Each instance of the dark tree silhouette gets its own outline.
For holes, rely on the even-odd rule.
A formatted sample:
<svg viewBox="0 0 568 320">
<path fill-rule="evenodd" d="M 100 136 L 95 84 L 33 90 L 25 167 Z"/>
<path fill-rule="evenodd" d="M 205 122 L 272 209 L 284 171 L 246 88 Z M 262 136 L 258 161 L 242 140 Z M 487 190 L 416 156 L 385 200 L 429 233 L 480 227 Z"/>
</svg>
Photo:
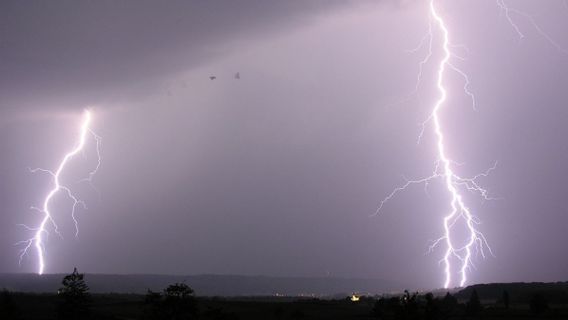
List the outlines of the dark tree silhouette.
<svg viewBox="0 0 568 320">
<path fill-rule="evenodd" d="M 164 290 L 164 301 L 165 311 L 168 316 L 168 319 L 190 319 L 195 318 L 197 311 L 197 302 L 194 296 L 194 291 L 187 285 L 183 283 L 176 283 L 169 286 Z"/>
<path fill-rule="evenodd" d="M 61 319 L 83 319 L 88 317 L 90 313 L 90 296 L 88 292 L 89 288 L 84 279 L 84 274 L 79 274 L 75 267 L 73 273 L 68 275 L 63 278 L 62 283 L 63 287 L 58 290 L 58 296 L 62 299 L 58 307 L 58 317 Z"/>
<path fill-rule="evenodd" d="M 510 299 L 509 294 L 507 290 L 504 290 L 503 293 L 502 297 L 503 303 L 505 308 L 508 309 L 510 304 Z"/>
<path fill-rule="evenodd" d="M 405 290 L 402 298 L 401 299 L 402 307 L 401 312 L 397 315 L 397 319 L 416 319 L 417 317 L 419 307 L 417 300 L 418 293 L 410 294 L 409 290 Z"/>
<path fill-rule="evenodd" d="M 546 298 L 541 294 L 535 294 L 531 299 L 529 303 L 531 311 L 538 314 L 542 313 L 548 309 L 548 302 Z"/>
<path fill-rule="evenodd" d="M 483 308 L 480 301 L 477 291 L 474 289 L 466 306 L 466 310 L 467 314 L 472 315 L 477 315 Z"/>
<path fill-rule="evenodd" d="M 194 295 L 194 291 L 187 285 L 183 283 L 176 283 L 167 287 L 162 294 L 154 292 L 149 290 L 145 298 L 145 303 L 148 307 L 145 317 L 151 319 L 165 319 L 170 320 L 193 319 L 197 317 L 198 308 L 197 307 L 197 301 Z"/>
</svg>

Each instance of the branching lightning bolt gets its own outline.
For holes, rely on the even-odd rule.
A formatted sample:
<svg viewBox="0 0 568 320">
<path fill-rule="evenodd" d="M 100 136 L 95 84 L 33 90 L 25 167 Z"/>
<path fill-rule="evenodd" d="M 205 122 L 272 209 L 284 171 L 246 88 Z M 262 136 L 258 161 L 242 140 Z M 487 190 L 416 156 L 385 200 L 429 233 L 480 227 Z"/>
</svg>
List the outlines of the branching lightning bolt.
<svg viewBox="0 0 568 320">
<path fill-rule="evenodd" d="M 33 246 L 37 252 L 38 264 L 38 274 L 43 274 L 45 267 L 45 242 L 49 233 L 47 229 L 50 223 L 53 227 L 54 232 L 63 238 L 58 229 L 58 226 L 50 209 L 50 204 L 53 199 L 59 192 L 63 192 L 72 202 L 71 215 L 75 228 L 75 236 L 79 235 L 79 225 L 76 216 L 76 211 L 79 206 L 86 209 L 86 204 L 75 195 L 69 187 L 61 183 L 60 178 L 67 165 L 72 158 L 84 150 L 87 139 L 89 135 L 94 138 L 96 145 L 97 164 L 93 170 L 89 172 L 88 177 L 82 180 L 91 183 L 94 176 L 100 167 L 101 162 L 100 149 L 101 138 L 97 134 L 93 132 L 90 126 L 92 118 L 90 111 L 85 110 L 84 113 L 78 141 L 73 149 L 65 154 L 55 171 L 38 168 L 29 170 L 32 172 L 43 172 L 52 176 L 53 186 L 44 199 L 43 204 L 41 208 L 32 207 L 32 209 L 43 215 L 40 225 L 34 228 L 23 225 L 19 225 L 28 230 L 34 232 L 34 236 L 27 240 L 21 241 L 17 244 L 23 244 L 24 248 L 21 251 L 19 258 L 20 263 L 24 257 Z"/>
<path fill-rule="evenodd" d="M 448 70 L 454 71 L 464 79 L 463 92 L 471 98 L 471 102 L 474 109 L 476 103 L 474 94 L 469 89 L 470 82 L 467 74 L 452 63 L 451 58 L 466 60 L 451 50 L 460 47 L 468 51 L 466 47 L 451 45 L 449 39 L 449 31 L 443 19 L 437 12 L 434 0 L 429 0 L 429 26 L 428 31 L 421 41 L 418 47 L 408 51 L 415 53 L 427 43 L 428 49 L 426 56 L 420 61 L 416 85 L 410 97 L 417 95 L 423 76 L 424 66 L 432 60 L 434 31 L 435 27 L 441 34 L 443 55 L 438 64 L 436 75 L 436 85 L 439 95 L 433 106 L 430 114 L 422 124 L 418 139 L 419 144 L 428 124 L 433 122 L 438 158 L 434 170 L 431 175 L 418 179 L 408 180 L 402 185 L 396 188 L 380 202 L 375 214 L 379 214 L 386 204 L 400 192 L 412 186 L 423 184 L 426 191 L 430 182 L 435 179 L 442 179 L 451 198 L 450 205 L 451 210 L 443 219 L 444 234 L 429 246 L 429 252 L 439 245 L 445 244 L 446 248 L 444 255 L 440 262 L 444 264 L 444 270 L 445 276 L 444 287 L 448 288 L 453 281 L 452 258 L 456 258 L 458 262 L 459 285 L 463 287 L 467 280 L 467 270 L 473 266 L 472 259 L 472 253 L 475 248 L 485 258 L 485 248 L 493 255 L 492 251 L 485 237 L 476 227 L 480 223 L 465 204 L 461 191 L 472 191 L 485 200 L 497 199 L 489 196 L 488 191 L 479 185 L 478 179 L 486 176 L 496 168 L 497 163 L 486 171 L 471 178 L 460 177 L 452 168 L 456 163 L 448 157 L 444 139 L 443 127 L 440 122 L 440 114 L 447 101 L 448 94 L 444 85 L 445 75 Z M 533 16 L 519 10 L 509 7 L 504 0 L 496 0 L 496 4 L 503 14 L 506 20 L 517 35 L 520 41 L 526 37 L 513 17 L 520 17 L 528 21 L 540 36 L 561 53 L 568 54 L 568 49 L 560 45 L 539 26 Z M 453 228 L 458 222 L 465 225 L 468 237 L 464 245 L 457 245 L 453 238 Z M 563 0 L 564 7 L 568 10 L 568 0 Z"/>
<path fill-rule="evenodd" d="M 449 36 L 449 31 L 443 19 L 437 12 L 434 0 L 430 0 L 429 5 L 430 22 L 428 32 L 421 42 L 421 46 L 428 39 L 428 52 L 425 58 L 421 61 L 417 81 L 417 88 L 423 76 L 422 72 L 424 65 L 432 59 L 432 49 L 434 38 L 434 29 L 438 29 L 442 37 L 441 48 L 444 54 L 438 64 L 436 75 L 436 85 L 439 95 L 428 117 L 422 124 L 422 129 L 419 135 L 420 140 L 428 123 L 433 122 L 436 139 L 437 155 L 438 159 L 432 174 L 421 179 L 407 180 L 405 184 L 396 188 L 380 202 L 375 214 L 380 213 L 386 203 L 400 192 L 413 185 L 424 184 L 426 189 L 431 181 L 438 178 L 442 179 L 451 198 L 450 203 L 450 212 L 445 215 L 443 219 L 444 234 L 433 242 L 429 249 L 432 250 L 443 243 L 446 247 L 444 255 L 441 261 L 444 265 L 444 271 L 445 275 L 444 288 L 448 288 L 452 282 L 452 258 L 456 258 L 459 264 L 457 271 L 459 275 L 459 286 L 463 286 L 467 281 L 467 272 L 472 266 L 472 254 L 475 249 L 485 258 L 485 248 L 492 254 L 491 249 L 488 244 L 485 237 L 476 227 L 479 223 L 478 219 L 473 215 L 465 203 L 460 190 L 467 190 L 478 194 L 482 199 L 489 200 L 494 199 L 489 196 L 488 191 L 479 185 L 478 179 L 486 176 L 496 167 L 497 163 L 485 172 L 470 178 L 464 178 L 455 173 L 451 167 L 457 164 L 449 158 L 447 154 L 443 129 L 440 120 L 440 114 L 446 103 L 448 94 L 444 85 L 445 75 L 448 70 L 454 71 L 464 79 L 463 92 L 470 97 L 473 108 L 475 109 L 475 97 L 469 88 L 470 81 L 466 73 L 451 62 L 452 57 L 463 60 L 464 58 L 452 52 L 451 48 L 459 47 L 450 45 Z M 467 241 L 462 245 L 457 244 L 453 239 L 455 236 L 453 230 L 458 221 L 466 226 L 467 234 Z"/>
</svg>

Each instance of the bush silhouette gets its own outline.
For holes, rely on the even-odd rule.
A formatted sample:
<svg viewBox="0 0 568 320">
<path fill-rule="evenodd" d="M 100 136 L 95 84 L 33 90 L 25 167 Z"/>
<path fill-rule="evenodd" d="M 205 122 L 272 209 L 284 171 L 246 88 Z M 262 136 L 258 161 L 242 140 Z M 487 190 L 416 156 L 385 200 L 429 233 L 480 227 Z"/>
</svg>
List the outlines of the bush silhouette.
<svg viewBox="0 0 568 320">
<path fill-rule="evenodd" d="M 60 297 L 61 301 L 58 307 L 58 319 L 83 319 L 88 317 L 90 312 L 90 296 L 88 292 L 89 288 L 85 282 L 84 278 L 84 274 L 79 274 L 76 267 L 73 272 L 63 278 L 62 283 L 63 287 L 58 290 L 58 296 Z"/>
<path fill-rule="evenodd" d="M 194 291 L 187 285 L 183 283 L 176 283 L 169 286 L 162 293 L 153 292 L 149 290 L 145 298 L 145 303 L 148 307 L 146 314 L 146 318 L 151 319 L 165 319 L 170 320 L 193 319 L 197 317 L 197 301 L 194 295 Z"/>
</svg>

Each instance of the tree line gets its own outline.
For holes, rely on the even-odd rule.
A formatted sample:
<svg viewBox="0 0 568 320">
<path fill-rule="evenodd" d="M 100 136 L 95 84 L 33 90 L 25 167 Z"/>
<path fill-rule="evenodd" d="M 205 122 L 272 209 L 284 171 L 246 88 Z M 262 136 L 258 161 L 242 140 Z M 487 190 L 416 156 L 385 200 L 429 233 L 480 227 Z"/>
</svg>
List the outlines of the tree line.
<svg viewBox="0 0 568 320">
<path fill-rule="evenodd" d="M 194 290 L 184 283 L 174 283 L 163 290 L 163 292 L 155 292 L 148 290 L 144 300 L 144 308 L 143 319 L 152 320 L 188 320 L 197 318 L 198 308 L 197 300 L 195 297 Z M 98 316 L 92 313 L 92 301 L 88 286 L 85 280 L 84 275 L 78 272 L 77 268 L 74 268 L 73 272 L 62 279 L 62 287 L 58 289 L 56 303 L 54 318 L 64 320 L 72 320 L 95 319 Z M 3 290 L 0 294 L 0 319 L 21 319 L 21 313 L 16 303 L 12 294 L 7 290 Z"/>
<path fill-rule="evenodd" d="M 449 293 L 442 297 L 436 297 L 431 293 L 427 293 L 423 295 L 416 293 L 411 294 L 409 291 L 405 290 L 403 295 L 397 296 L 379 298 L 374 304 L 371 314 L 377 319 L 408 320 L 413 319 L 436 320 L 441 320 L 466 317 L 467 318 L 477 318 L 482 317 L 485 310 L 491 308 L 495 308 L 495 305 L 487 307 L 483 305 L 477 292 L 477 290 L 473 289 L 469 298 L 466 302 L 460 303 L 457 298 Z M 531 312 L 536 315 L 541 315 L 549 309 L 549 305 L 548 301 L 544 295 L 537 293 L 529 300 L 529 308 Z M 507 317 L 506 313 L 510 306 L 510 298 L 509 291 L 502 291 L 502 297 L 496 302 L 500 307 L 505 310 L 504 316 Z"/>
</svg>

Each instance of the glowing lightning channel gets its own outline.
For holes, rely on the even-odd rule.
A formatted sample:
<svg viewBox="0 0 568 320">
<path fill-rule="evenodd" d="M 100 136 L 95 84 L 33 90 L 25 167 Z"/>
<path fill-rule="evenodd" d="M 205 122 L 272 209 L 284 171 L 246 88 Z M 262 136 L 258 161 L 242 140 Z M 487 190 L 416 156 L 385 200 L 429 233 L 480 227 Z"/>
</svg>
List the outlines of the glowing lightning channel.
<svg viewBox="0 0 568 320">
<path fill-rule="evenodd" d="M 20 262 L 32 246 L 35 246 L 38 259 L 38 275 L 44 274 L 45 264 L 44 254 L 45 250 L 44 237 L 49 235 L 47 228 L 48 223 L 52 224 L 55 233 L 62 237 L 58 230 L 58 227 L 50 210 L 50 204 L 53 198 L 62 190 L 72 202 L 71 215 L 75 228 L 75 237 L 79 234 L 78 222 L 75 215 L 77 207 L 80 206 L 86 209 L 85 203 L 76 196 L 74 194 L 70 188 L 62 184 L 60 180 L 61 174 L 70 160 L 79 153 L 83 151 L 88 135 L 92 135 L 96 142 L 97 163 L 95 169 L 88 173 L 88 177 L 82 180 L 91 183 L 93 177 L 99 169 L 101 163 L 100 150 L 100 146 L 101 138 L 91 130 L 90 126 L 92 117 L 90 111 L 85 110 L 80 130 L 79 140 L 73 149 L 67 153 L 59 164 L 56 171 L 53 171 L 39 168 L 35 169 L 30 169 L 31 172 L 44 172 L 50 174 L 53 179 L 53 187 L 44 199 L 42 208 L 31 207 L 35 210 L 44 215 L 38 227 L 34 228 L 22 225 L 25 229 L 35 232 L 34 237 L 24 241 L 20 241 L 19 244 L 24 244 L 24 248 L 20 252 Z"/>
<path fill-rule="evenodd" d="M 467 280 L 467 270 L 473 266 L 471 261 L 473 250 L 476 249 L 485 258 L 484 247 L 492 254 L 491 250 L 484 236 L 476 227 L 479 222 L 466 205 L 459 190 L 461 188 L 478 194 L 482 199 L 489 200 L 495 199 L 488 196 L 488 191 L 480 186 L 477 181 L 480 177 L 485 177 L 496 168 L 497 163 L 486 171 L 471 178 L 465 178 L 458 175 L 452 170 L 452 165 L 457 164 L 447 156 L 444 141 L 444 135 L 440 121 L 440 113 L 446 102 L 448 94 L 444 84 L 445 74 L 448 69 L 452 70 L 464 78 L 463 92 L 471 98 L 472 105 L 475 110 L 475 97 L 469 89 L 470 82 L 467 74 L 451 63 L 450 59 L 454 57 L 463 60 L 463 58 L 452 53 L 449 38 L 449 32 L 444 21 L 437 11 L 433 0 L 429 1 L 430 23 L 428 33 L 426 37 L 430 42 L 427 56 L 420 63 L 418 82 L 422 77 L 422 68 L 432 57 L 433 23 L 437 26 L 442 36 L 442 46 L 443 56 L 439 62 L 437 70 L 436 86 L 439 93 L 438 99 L 435 103 L 429 116 L 423 123 L 419 138 L 419 142 L 427 123 L 433 122 L 437 145 L 438 158 L 433 173 L 429 176 L 414 180 L 407 180 L 405 184 L 394 189 L 388 196 L 383 199 L 376 210 L 375 215 L 381 211 L 384 205 L 398 193 L 413 185 L 424 184 L 426 188 L 429 182 L 438 178 L 442 178 L 451 197 L 450 205 L 451 211 L 444 217 L 443 222 L 444 231 L 443 236 L 433 242 L 429 249 L 432 250 L 441 243 L 445 243 L 446 247 L 445 253 L 441 261 L 444 265 L 444 271 L 445 275 L 444 288 L 448 288 L 452 282 L 452 268 L 451 259 L 456 258 L 459 263 L 458 273 L 460 277 L 459 285 L 463 287 Z M 453 228 L 459 220 L 465 224 L 467 232 L 467 240 L 464 245 L 459 245 L 452 240 Z"/>
<path fill-rule="evenodd" d="M 475 226 L 480 223 L 465 204 L 459 190 L 463 189 L 478 194 L 483 200 L 492 200 L 497 199 L 489 196 L 488 191 L 480 186 L 477 181 L 480 177 L 485 177 L 496 168 L 497 163 L 486 171 L 471 178 L 464 178 L 457 175 L 451 168 L 455 163 L 447 157 L 442 127 L 440 121 L 439 115 L 447 99 L 447 92 L 444 86 L 444 76 L 448 68 L 461 76 L 464 80 L 463 92 L 470 97 L 473 108 L 475 109 L 475 97 L 469 89 L 470 80 L 466 74 L 449 60 L 453 57 L 462 60 L 466 60 L 449 49 L 463 46 L 450 45 L 449 32 L 442 17 L 438 14 L 435 5 L 435 0 L 429 0 L 429 26 L 428 31 L 421 41 L 418 47 L 408 52 L 415 53 L 428 42 L 428 50 L 426 56 L 420 61 L 416 84 L 413 92 L 406 101 L 417 94 L 423 75 L 424 66 L 432 59 L 433 31 L 433 24 L 436 24 L 443 38 L 442 44 L 443 56 L 438 64 L 436 84 L 439 96 L 433 107 L 432 111 L 422 125 L 418 138 L 419 144 L 428 123 L 433 122 L 437 144 L 438 158 L 433 172 L 430 176 L 413 180 L 406 180 L 406 183 L 396 188 L 381 201 L 375 213 L 376 216 L 383 209 L 384 205 L 400 192 L 414 185 L 423 184 L 426 190 L 430 181 L 440 178 L 444 180 L 446 188 L 451 196 L 450 206 L 452 210 L 443 219 L 444 232 L 443 236 L 433 242 L 429 248 L 430 252 L 437 246 L 444 242 L 447 247 L 443 258 L 440 262 L 444 264 L 445 279 L 444 287 L 448 288 L 452 281 L 452 267 L 450 259 L 455 257 L 459 262 L 460 287 L 466 283 L 468 269 L 473 266 L 471 259 L 473 248 L 477 249 L 481 256 L 485 257 L 484 248 L 488 249 L 489 253 L 493 254 L 483 234 Z M 524 39 L 525 35 L 512 16 L 518 16 L 529 22 L 538 34 L 561 53 L 568 54 L 568 49 L 560 45 L 539 26 L 533 16 L 519 10 L 509 7 L 504 0 L 495 0 L 503 15 L 520 40 Z M 465 245 L 458 246 L 452 239 L 452 230 L 458 221 L 465 224 L 468 236 Z M 568 10 L 568 0 L 564 0 L 563 4 Z"/>
<path fill-rule="evenodd" d="M 466 274 L 467 269 L 470 263 L 471 255 L 471 247 L 476 243 L 478 232 L 473 225 L 474 221 L 469 209 L 465 205 L 455 185 L 455 175 L 452 170 L 450 161 L 445 154 L 444 137 L 440 124 L 439 115 L 440 110 L 447 98 L 447 92 L 443 85 L 444 73 L 446 68 L 449 64 L 451 53 L 449 49 L 449 33 L 442 18 L 437 14 L 433 0 L 430 3 L 430 12 L 443 33 L 443 46 L 444 56 L 439 65 L 437 80 L 437 86 L 440 93 L 440 96 L 434 107 L 432 114 L 437 138 L 437 145 L 440 162 L 442 162 L 446 186 L 452 197 L 451 204 L 452 210 L 444 219 L 445 238 L 447 247 L 444 258 L 446 279 L 443 287 L 448 288 L 451 280 L 450 257 L 453 254 L 462 261 L 462 265 L 460 269 L 461 277 L 460 286 L 464 285 L 467 279 Z M 457 215 L 464 217 L 470 234 L 469 240 L 463 248 L 456 248 L 451 240 L 451 233 L 450 229 Z M 465 255 L 457 253 L 462 250 L 465 250 Z"/>
</svg>

